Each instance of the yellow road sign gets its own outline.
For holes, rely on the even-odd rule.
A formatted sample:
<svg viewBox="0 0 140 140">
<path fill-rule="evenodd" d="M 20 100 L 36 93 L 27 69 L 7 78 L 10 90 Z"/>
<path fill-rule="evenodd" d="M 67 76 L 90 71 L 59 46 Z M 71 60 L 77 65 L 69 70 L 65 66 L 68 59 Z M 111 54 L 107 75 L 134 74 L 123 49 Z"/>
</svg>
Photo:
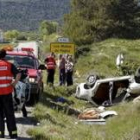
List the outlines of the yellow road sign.
<svg viewBox="0 0 140 140">
<path fill-rule="evenodd" d="M 55 53 L 64 54 L 70 54 L 74 55 L 75 51 L 75 44 L 71 43 L 63 42 L 65 43 L 57 42 L 53 42 L 55 43 L 51 43 L 50 46 L 50 51 Z"/>
</svg>

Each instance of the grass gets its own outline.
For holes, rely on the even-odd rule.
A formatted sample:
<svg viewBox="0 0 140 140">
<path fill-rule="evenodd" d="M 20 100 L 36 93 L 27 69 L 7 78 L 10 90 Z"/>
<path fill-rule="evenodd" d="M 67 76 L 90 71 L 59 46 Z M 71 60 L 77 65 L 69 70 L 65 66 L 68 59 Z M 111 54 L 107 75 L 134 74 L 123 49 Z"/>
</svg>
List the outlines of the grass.
<svg viewBox="0 0 140 140">
<path fill-rule="evenodd" d="M 123 52 L 125 57 L 125 63 L 128 63 L 129 68 L 134 70 L 139 66 L 140 62 L 140 54 L 139 56 L 140 48 L 140 40 L 111 39 L 90 45 L 90 52 L 83 53 L 76 61 L 75 67 L 75 71 L 78 71 L 79 75 L 74 74 L 74 85 L 70 87 L 61 86 L 57 86 L 53 88 L 46 86 L 44 92 L 41 97 L 40 102 L 36 105 L 33 113 L 35 118 L 41 124 L 32 129 L 28 130 L 28 132 L 34 139 L 39 140 L 131 140 L 140 140 L 140 123 L 139 119 L 140 109 L 140 104 L 134 104 L 131 102 L 124 102 L 112 107 L 106 109 L 109 110 L 115 110 L 118 114 L 118 116 L 112 117 L 107 119 L 107 125 L 86 125 L 78 122 L 78 118 L 77 117 L 80 112 L 89 107 L 95 107 L 87 101 L 77 99 L 73 96 L 76 90 L 76 83 L 85 82 L 88 75 L 91 74 L 96 74 L 102 77 L 108 77 L 117 76 L 121 74 L 116 67 L 115 63 L 116 57 L 120 52 Z M 53 35 L 47 38 L 49 39 L 42 45 L 44 52 L 49 52 L 49 43 L 56 41 L 57 35 Z M 58 83 L 58 71 L 56 71 L 55 80 L 55 85 L 59 84 Z M 46 72 L 44 71 L 43 81 L 46 83 Z M 65 99 L 63 103 L 59 101 L 60 97 L 61 98 Z M 4 45 L 6 44 L 1 44 L 0 47 Z"/>
<path fill-rule="evenodd" d="M 41 97 L 40 102 L 36 105 L 33 113 L 35 118 L 40 122 L 40 125 L 32 129 L 28 130 L 28 132 L 34 139 L 39 140 L 131 140 L 140 140 L 140 123 L 139 119 L 140 109 L 140 104 L 134 104 L 130 101 L 131 102 L 122 102 L 122 103 L 105 109 L 110 110 L 115 110 L 118 114 L 118 116 L 111 117 L 107 119 L 106 125 L 89 125 L 83 124 L 78 122 L 78 118 L 77 117 L 80 112 L 89 107 L 95 108 L 93 105 L 86 101 L 75 98 L 74 94 L 76 90 L 76 83 L 85 82 L 86 78 L 89 74 L 96 74 L 102 77 L 109 77 L 116 76 L 120 75 L 120 71 L 116 67 L 115 60 L 116 62 L 116 56 L 121 52 L 123 52 L 125 57 L 125 63 L 129 63 L 130 70 L 134 64 L 133 70 L 135 70 L 140 63 L 140 54 L 139 56 L 140 48 L 140 40 L 135 40 L 114 39 L 110 39 L 90 45 L 90 52 L 85 53 L 76 60 L 77 62 L 75 65 L 75 71 L 78 71 L 79 75 L 74 74 L 74 85 L 70 87 L 62 86 L 56 86 L 53 88 L 46 86 L 44 92 Z M 58 83 L 58 72 L 56 72 L 55 83 Z M 65 99 L 64 102 L 59 102 L 61 101 L 57 100 L 61 98 Z M 46 76 L 45 74 L 44 80 L 46 80 Z"/>
<path fill-rule="evenodd" d="M 34 129 L 30 129 L 28 132 L 34 139 L 43 140 L 49 140 L 47 139 L 54 140 L 102 140 L 100 139 L 107 140 L 126 140 L 124 139 L 138 140 L 140 137 L 140 123 L 139 118 L 140 108 L 140 104 L 134 104 L 131 102 L 127 103 L 125 102 L 113 107 L 107 108 L 107 110 L 113 110 L 117 111 L 118 115 L 119 116 L 112 117 L 107 119 L 107 124 L 105 125 L 86 125 L 81 123 L 77 123 L 78 121 L 76 111 L 81 111 L 88 107 L 93 107 L 92 105 L 85 101 L 76 99 L 73 94 L 69 96 L 65 89 L 61 88 L 61 93 L 59 92 L 59 96 L 56 94 L 60 89 L 59 87 L 57 92 L 53 89 L 49 88 L 48 92 L 49 93 L 45 92 L 42 99 L 42 103 L 37 104 L 34 113 L 35 118 L 40 122 L 40 126 L 35 127 Z M 72 104 L 57 102 L 55 101 L 61 96 L 62 96 L 69 101 L 73 101 Z M 73 108 L 73 112 L 69 112 L 69 108 Z"/>
<path fill-rule="evenodd" d="M 140 49 L 140 40 L 133 40 L 115 39 L 110 39 L 97 43 L 91 45 L 91 51 L 85 55 L 80 57 L 77 62 L 76 66 L 76 70 L 78 70 L 81 76 L 87 77 L 87 75 L 92 73 L 97 74 L 101 76 L 106 77 L 117 76 L 119 73 L 116 67 L 116 59 L 117 55 L 121 52 L 124 53 L 125 59 L 125 63 L 129 63 L 129 64 L 131 68 L 134 64 L 135 65 L 135 69 L 137 68 L 140 62 L 140 57 L 139 53 Z M 86 70 L 86 74 L 85 72 Z M 81 79 L 82 81 L 82 78 Z"/>
</svg>

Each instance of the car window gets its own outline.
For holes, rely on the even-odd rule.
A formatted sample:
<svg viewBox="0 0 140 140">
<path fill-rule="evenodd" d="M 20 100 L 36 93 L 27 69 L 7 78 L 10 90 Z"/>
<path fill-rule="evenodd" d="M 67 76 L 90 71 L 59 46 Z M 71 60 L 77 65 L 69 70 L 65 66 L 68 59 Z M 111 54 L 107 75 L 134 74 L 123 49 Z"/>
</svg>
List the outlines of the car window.
<svg viewBox="0 0 140 140">
<path fill-rule="evenodd" d="M 36 62 L 34 61 L 36 60 L 29 56 L 28 57 L 26 56 L 10 55 L 6 55 L 6 60 L 10 61 L 12 63 L 16 66 L 19 67 L 31 68 L 35 68 L 36 70 L 36 66 L 35 64 Z"/>
</svg>

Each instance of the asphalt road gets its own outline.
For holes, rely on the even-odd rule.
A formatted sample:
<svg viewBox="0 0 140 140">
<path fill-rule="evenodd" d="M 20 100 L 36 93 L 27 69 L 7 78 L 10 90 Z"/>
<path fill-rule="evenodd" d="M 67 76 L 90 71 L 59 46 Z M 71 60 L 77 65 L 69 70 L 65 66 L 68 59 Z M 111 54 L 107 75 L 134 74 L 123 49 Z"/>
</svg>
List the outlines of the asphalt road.
<svg viewBox="0 0 140 140">
<path fill-rule="evenodd" d="M 36 122 L 34 120 L 32 116 L 32 112 L 33 108 L 31 107 L 27 107 L 28 115 L 28 117 L 26 118 L 22 117 L 22 113 L 21 112 L 17 112 L 15 113 L 17 125 L 18 133 L 18 139 L 15 140 L 32 140 L 32 138 L 27 134 L 27 130 L 30 128 L 32 128 L 36 126 Z M 8 133 L 6 125 L 5 126 L 6 130 L 5 137 L 4 139 L 0 139 L 1 140 L 5 140 L 9 139 Z"/>
</svg>

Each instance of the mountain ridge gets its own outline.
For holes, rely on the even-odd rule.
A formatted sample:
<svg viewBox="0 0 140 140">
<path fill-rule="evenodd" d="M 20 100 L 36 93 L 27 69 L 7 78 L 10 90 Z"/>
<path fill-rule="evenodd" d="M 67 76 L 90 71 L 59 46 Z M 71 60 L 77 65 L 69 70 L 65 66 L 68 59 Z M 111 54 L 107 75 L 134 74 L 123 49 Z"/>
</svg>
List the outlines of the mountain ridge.
<svg viewBox="0 0 140 140">
<path fill-rule="evenodd" d="M 37 30 L 41 21 L 46 20 L 56 21 L 59 22 L 63 21 L 63 15 L 69 12 L 70 10 L 70 0 L 61 0 L 61 3 L 60 0 L 37 0 L 23 0 L 25 1 L 19 0 L 0 0 L 0 28 L 4 30 L 10 30 L 15 29 L 23 31 L 26 30 L 26 31 Z"/>
</svg>

